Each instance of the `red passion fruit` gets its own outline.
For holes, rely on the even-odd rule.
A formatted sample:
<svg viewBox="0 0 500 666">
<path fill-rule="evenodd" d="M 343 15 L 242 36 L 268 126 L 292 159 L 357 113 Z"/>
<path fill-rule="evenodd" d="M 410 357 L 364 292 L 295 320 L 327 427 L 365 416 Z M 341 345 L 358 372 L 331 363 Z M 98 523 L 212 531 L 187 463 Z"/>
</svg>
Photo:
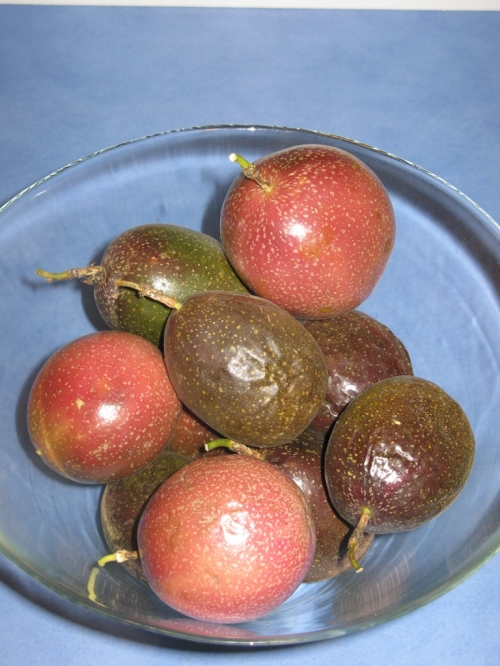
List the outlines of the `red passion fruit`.
<svg viewBox="0 0 500 666">
<path fill-rule="evenodd" d="M 152 343 L 136 335 L 118 331 L 102 331 L 78 338 L 60 349 L 44 364 L 35 381 L 29 397 L 27 418 L 30 435 L 34 445 L 45 462 L 58 473 L 75 481 L 91 483 L 104 483 L 128 476 L 151 462 L 164 448 L 177 422 L 181 405 L 170 382 L 161 353 Z"/>
</svg>

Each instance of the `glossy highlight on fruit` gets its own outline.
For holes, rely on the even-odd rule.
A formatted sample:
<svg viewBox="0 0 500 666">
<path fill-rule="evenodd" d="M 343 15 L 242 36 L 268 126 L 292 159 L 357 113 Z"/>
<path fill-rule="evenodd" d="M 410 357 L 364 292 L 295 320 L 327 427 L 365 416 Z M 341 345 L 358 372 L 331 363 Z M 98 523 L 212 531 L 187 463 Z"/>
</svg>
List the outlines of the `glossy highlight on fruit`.
<svg viewBox="0 0 500 666">
<path fill-rule="evenodd" d="M 170 477 L 151 498 L 142 515 L 138 531 L 139 554 L 148 583 L 156 594 L 171 607 L 194 619 L 223 623 L 243 622 L 265 615 L 289 597 L 302 581 L 312 561 L 315 545 L 315 532 L 309 506 L 302 492 L 295 483 L 275 467 L 263 461 L 239 455 L 228 455 L 194 461 Z"/>
<path fill-rule="evenodd" d="M 412 364 L 408 353 L 403 344 L 388 327 L 363 312 L 354 311 L 326 320 L 305 321 L 304 326 L 316 340 L 325 357 L 328 373 L 328 387 L 325 401 L 311 425 L 324 433 L 328 431 L 346 405 L 365 388 L 387 377 L 413 374 Z"/>
<path fill-rule="evenodd" d="M 104 483 L 127 476 L 147 465 L 162 451 L 173 431 L 180 413 L 181 405 L 170 382 L 161 353 L 152 343 L 136 335 L 119 331 L 101 331 L 74 340 L 53 354 L 40 371 L 31 389 L 27 413 L 29 432 L 34 445 L 43 460 L 58 473 L 75 481 L 87 483 Z"/>
<path fill-rule="evenodd" d="M 352 400 L 339 417 L 333 428 L 325 455 L 325 477 L 331 501 L 343 518 L 355 526 L 363 514 L 365 523 L 364 531 L 374 533 L 390 533 L 416 528 L 438 515 L 452 503 L 462 489 L 472 469 L 475 449 L 474 436 L 468 419 L 460 405 L 440 387 L 428 380 L 411 376 L 388 378 L 370 386 Z"/>
<path fill-rule="evenodd" d="M 395 217 L 390 199 L 380 180 L 362 161 L 345 151 L 329 146 L 307 144 L 284 149 L 261 158 L 252 165 L 238 155 L 231 156 L 244 168 L 228 190 L 221 213 L 221 237 L 224 250 L 236 272 L 252 292 L 275 302 L 298 318 L 313 319 L 329 318 L 356 308 L 374 289 L 387 265 L 395 240 Z"/>
<path fill-rule="evenodd" d="M 306 428 L 317 412 L 326 394 L 327 375 L 324 358 L 315 340 L 297 320 L 274 303 L 254 296 L 224 292 L 206 292 L 192 296 L 167 319 L 164 340 L 164 355 L 169 374 L 179 399 L 205 423 L 223 436 L 249 446 L 272 446 L 290 441 Z"/>
</svg>

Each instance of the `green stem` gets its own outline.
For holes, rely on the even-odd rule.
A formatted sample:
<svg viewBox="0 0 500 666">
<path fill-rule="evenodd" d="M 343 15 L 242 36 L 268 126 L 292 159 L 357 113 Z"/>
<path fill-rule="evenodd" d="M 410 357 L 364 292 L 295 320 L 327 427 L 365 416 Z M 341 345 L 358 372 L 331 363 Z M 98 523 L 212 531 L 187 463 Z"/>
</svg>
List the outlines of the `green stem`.
<svg viewBox="0 0 500 666">
<path fill-rule="evenodd" d="M 365 506 L 362 510 L 359 520 L 348 542 L 348 552 L 350 563 L 357 573 L 363 572 L 363 567 L 360 566 L 355 557 L 355 551 L 358 545 L 363 542 L 365 529 L 372 515 L 372 511 Z"/>
<path fill-rule="evenodd" d="M 271 184 L 266 180 L 263 177 L 255 165 L 236 153 L 232 153 L 229 157 L 230 160 L 239 164 L 243 171 L 244 176 L 254 181 L 266 192 L 271 192 L 273 188 Z"/>
<path fill-rule="evenodd" d="M 99 559 L 97 563 L 99 567 L 93 567 L 89 576 L 87 585 L 88 597 L 91 601 L 97 601 L 97 596 L 95 590 L 96 579 L 101 567 L 105 566 L 109 562 L 117 562 L 122 563 L 129 560 L 138 558 L 138 552 L 136 551 L 119 550 L 113 553 L 108 554 Z"/>
<path fill-rule="evenodd" d="M 138 554 L 137 551 L 128 551 L 122 549 L 110 554 L 108 554 L 99 559 L 97 563 L 101 567 L 105 566 L 109 562 L 115 561 L 121 563 L 125 562 L 125 561 L 138 558 Z"/>
<path fill-rule="evenodd" d="M 92 601 L 97 601 L 97 597 L 95 591 L 95 584 L 96 578 L 99 572 L 99 567 L 93 567 L 91 571 L 87 585 L 88 597 Z"/>
<path fill-rule="evenodd" d="M 211 441 L 205 444 L 205 450 L 208 451 L 223 447 L 227 448 L 236 453 L 258 458 L 259 459 L 264 459 L 264 456 L 259 452 L 245 445 L 226 438 L 220 438 Z"/>
</svg>

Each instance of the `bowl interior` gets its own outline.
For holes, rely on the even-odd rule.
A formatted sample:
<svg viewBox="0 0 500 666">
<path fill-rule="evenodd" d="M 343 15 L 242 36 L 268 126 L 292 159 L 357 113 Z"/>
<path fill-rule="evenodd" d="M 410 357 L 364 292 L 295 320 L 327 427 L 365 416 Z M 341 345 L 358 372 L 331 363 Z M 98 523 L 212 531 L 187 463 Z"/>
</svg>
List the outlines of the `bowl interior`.
<svg viewBox="0 0 500 666">
<path fill-rule="evenodd" d="M 500 548 L 500 450 L 498 446 L 500 382 L 500 229 L 484 211 L 444 181 L 401 159 L 347 139 L 295 129 L 258 127 L 211 127 L 163 133 L 107 149 L 63 169 L 40 182 L 0 209 L 0 273 L 2 277 L 0 332 L 3 348 L 0 369 L 0 550 L 23 569 L 65 597 L 103 614 L 162 633 L 205 642 L 236 644 L 283 644 L 333 637 L 380 623 L 422 605 L 462 581 Z M 219 213 L 226 191 L 240 169 L 227 158 L 234 151 L 252 161 L 272 151 L 302 143 L 322 143 L 346 149 L 365 161 L 383 181 L 393 201 L 398 227 L 395 250 L 379 285 L 360 309 L 385 323 L 406 344 L 416 374 L 436 382 L 456 399 L 466 411 L 476 435 L 477 451 L 473 472 L 457 501 L 437 519 L 412 532 L 376 537 L 360 575 L 350 572 L 328 582 L 302 585 L 290 599 L 272 613 L 256 621 L 233 626 L 194 622 L 171 610 L 118 565 L 108 565 L 98 576 L 98 604 L 88 600 L 86 587 L 91 568 L 106 551 L 98 516 L 101 487 L 71 483 L 51 472 L 36 455 L 26 428 L 26 407 L 31 385 L 41 366 L 54 351 L 76 337 L 106 327 L 98 316 L 91 287 L 74 281 L 48 285 L 34 274 L 38 266 L 54 272 L 98 262 L 110 240 L 129 227 L 154 222 L 181 224 L 218 237 Z"/>
</svg>

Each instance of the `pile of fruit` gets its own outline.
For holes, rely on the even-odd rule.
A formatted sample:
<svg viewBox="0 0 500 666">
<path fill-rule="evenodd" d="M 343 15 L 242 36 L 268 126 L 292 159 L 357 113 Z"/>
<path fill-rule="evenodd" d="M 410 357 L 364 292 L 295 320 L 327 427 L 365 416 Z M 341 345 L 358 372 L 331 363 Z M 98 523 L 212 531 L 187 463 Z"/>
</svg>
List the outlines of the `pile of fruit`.
<svg viewBox="0 0 500 666">
<path fill-rule="evenodd" d="M 105 484 L 101 502 L 102 527 L 110 554 L 98 562 L 117 560 L 173 608 L 193 618 L 213 622 L 239 622 L 263 616 L 288 598 L 302 582 L 325 580 L 356 569 L 372 544 L 374 535 L 417 528 L 446 509 L 462 489 L 474 464 L 474 437 L 466 415 L 454 399 L 429 380 L 414 376 L 409 355 L 400 340 L 384 325 L 356 309 L 374 289 L 389 260 L 395 240 L 395 220 L 389 196 L 378 178 L 365 164 L 345 151 L 322 145 L 302 145 L 278 151 L 251 164 L 237 154 L 230 157 L 241 166 L 221 209 L 221 243 L 203 233 L 168 224 L 150 224 L 127 230 L 108 245 L 100 265 L 54 273 L 36 271 L 48 280 L 79 278 L 93 286 L 97 306 L 108 328 L 70 342 L 47 361 L 34 382 L 28 405 L 28 425 L 33 444 L 44 461 L 62 475 L 77 482 Z M 89 582 L 89 596 L 95 600 L 95 567 Z"/>
</svg>

